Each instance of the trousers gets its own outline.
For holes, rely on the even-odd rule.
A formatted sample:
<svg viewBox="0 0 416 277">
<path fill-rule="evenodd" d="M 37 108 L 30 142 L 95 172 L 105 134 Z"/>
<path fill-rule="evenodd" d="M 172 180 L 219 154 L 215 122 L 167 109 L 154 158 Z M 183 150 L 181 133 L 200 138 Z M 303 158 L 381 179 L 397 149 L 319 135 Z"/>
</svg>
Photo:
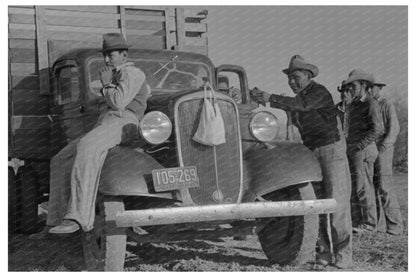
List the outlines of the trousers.
<svg viewBox="0 0 416 277">
<path fill-rule="evenodd" d="M 352 193 L 351 197 L 352 207 L 352 220 L 354 226 L 361 223 L 369 226 L 372 228 L 376 229 L 377 225 L 377 211 L 375 191 L 373 180 L 374 174 L 374 166 L 378 153 L 377 147 L 375 143 L 372 143 L 360 151 L 349 152 L 348 157 L 350 162 L 350 166 L 352 181 Z"/>
<path fill-rule="evenodd" d="M 393 170 L 392 168 L 393 164 L 394 144 L 386 144 L 386 150 L 379 153 L 375 163 L 374 182 L 377 197 L 378 215 L 378 231 L 389 231 L 398 234 L 403 233 L 403 222 L 396 190 L 393 181 Z"/>
<path fill-rule="evenodd" d="M 320 215 L 320 246 L 324 248 L 319 255 L 324 259 L 330 259 L 329 255 L 333 252 L 337 260 L 347 264 L 352 264 L 352 230 L 350 208 L 351 180 L 346 150 L 345 140 L 343 138 L 341 141 L 317 148 L 313 152 L 320 163 L 324 180 L 320 183 L 315 183 L 314 187 L 318 198 L 334 198 L 337 202 L 337 208 L 331 215 Z M 331 250 L 331 243 L 332 241 L 333 251 Z"/>
<path fill-rule="evenodd" d="M 77 221 L 80 225 L 83 231 L 90 231 L 93 227 L 95 212 L 95 204 L 99 183 L 99 178 L 108 150 L 120 143 L 122 138 L 123 127 L 128 124 L 138 124 L 138 118 L 132 113 L 126 111 L 126 116 L 121 117 L 115 112 L 110 111 L 105 114 L 98 121 L 95 127 L 81 138 L 70 143 L 59 152 L 51 161 L 50 197 L 48 207 L 48 212 L 47 225 L 55 226 L 61 223 L 63 219 L 69 219 Z"/>
</svg>

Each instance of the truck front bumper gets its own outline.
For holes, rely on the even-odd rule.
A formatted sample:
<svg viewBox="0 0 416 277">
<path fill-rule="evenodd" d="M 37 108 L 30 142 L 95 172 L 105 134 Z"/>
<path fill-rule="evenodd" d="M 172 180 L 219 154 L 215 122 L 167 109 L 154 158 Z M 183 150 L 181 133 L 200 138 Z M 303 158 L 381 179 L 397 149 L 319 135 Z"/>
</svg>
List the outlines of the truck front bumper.
<svg viewBox="0 0 416 277">
<path fill-rule="evenodd" d="M 317 200 L 292 201 L 272 202 L 259 202 L 232 204 L 226 204 L 199 206 L 176 207 L 139 210 L 131 210 L 122 212 L 117 214 L 115 220 L 117 226 L 120 227 L 146 226 L 172 224 L 196 222 L 202 222 L 224 220 L 236 220 L 258 218 L 296 216 L 315 214 L 332 213 L 335 209 L 337 204 L 334 199 L 321 199 Z"/>
</svg>

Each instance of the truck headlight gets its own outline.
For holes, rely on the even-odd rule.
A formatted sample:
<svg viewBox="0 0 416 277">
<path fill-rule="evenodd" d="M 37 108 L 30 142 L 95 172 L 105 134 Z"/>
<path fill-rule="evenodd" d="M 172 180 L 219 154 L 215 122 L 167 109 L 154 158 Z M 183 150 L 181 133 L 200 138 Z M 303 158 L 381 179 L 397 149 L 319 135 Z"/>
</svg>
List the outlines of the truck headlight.
<svg viewBox="0 0 416 277">
<path fill-rule="evenodd" d="M 168 116 L 161 112 L 157 111 L 153 111 L 144 115 L 144 116 L 140 123 L 140 128 L 142 136 L 144 137 L 146 141 L 152 144 L 159 144 L 164 142 L 168 139 L 171 134 L 172 130 L 172 124 Z"/>
<path fill-rule="evenodd" d="M 252 135 L 258 140 L 264 142 L 271 141 L 276 135 L 278 131 L 278 124 L 276 116 L 270 112 L 266 111 L 260 111 L 254 115 L 251 119 L 250 124 L 250 130 Z"/>
</svg>

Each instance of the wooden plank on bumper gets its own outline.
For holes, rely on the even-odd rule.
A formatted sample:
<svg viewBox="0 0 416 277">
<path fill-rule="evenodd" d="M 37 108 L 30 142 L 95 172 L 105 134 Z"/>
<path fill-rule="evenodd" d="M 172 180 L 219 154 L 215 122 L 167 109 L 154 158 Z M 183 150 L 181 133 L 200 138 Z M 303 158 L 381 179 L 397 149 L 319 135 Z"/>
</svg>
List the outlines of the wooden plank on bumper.
<svg viewBox="0 0 416 277">
<path fill-rule="evenodd" d="M 255 218 L 278 217 L 328 213 L 333 212 L 337 205 L 335 199 L 322 199 L 318 200 L 292 201 L 270 202 L 258 202 L 234 204 L 227 204 L 199 206 L 164 208 L 140 210 L 133 210 L 125 211 L 116 215 L 116 225 L 119 227 L 144 226 L 171 224 L 194 222 L 200 222 L 222 220 L 233 220 Z"/>
</svg>

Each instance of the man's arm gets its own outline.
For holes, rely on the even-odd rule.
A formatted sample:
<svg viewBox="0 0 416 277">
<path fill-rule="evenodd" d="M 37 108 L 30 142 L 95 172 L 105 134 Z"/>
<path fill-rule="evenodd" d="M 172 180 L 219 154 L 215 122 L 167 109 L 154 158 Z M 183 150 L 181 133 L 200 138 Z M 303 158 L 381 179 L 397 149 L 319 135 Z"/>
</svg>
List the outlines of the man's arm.
<svg viewBox="0 0 416 277">
<path fill-rule="evenodd" d="M 122 69 L 120 73 L 121 75 L 119 82 L 116 84 L 111 84 L 103 88 L 103 94 L 106 99 L 108 104 L 114 109 L 121 111 L 123 111 L 128 104 L 132 101 L 145 81 L 145 74 L 141 71 L 136 68 L 132 67 Z"/>
<path fill-rule="evenodd" d="M 400 128 L 398 119 L 395 107 L 393 103 L 389 101 L 386 101 L 386 113 L 388 122 L 386 122 L 386 130 L 387 132 L 382 142 L 382 144 L 394 144 L 400 131 Z"/>
<path fill-rule="evenodd" d="M 358 150 L 362 150 L 366 147 L 373 142 L 374 142 L 382 135 L 383 131 L 383 127 L 381 114 L 380 109 L 378 103 L 374 100 L 368 101 L 369 105 L 369 110 L 368 119 L 370 124 L 370 128 L 367 132 L 366 134 L 361 141 L 357 143 L 357 148 Z"/>
<path fill-rule="evenodd" d="M 329 106 L 332 106 L 331 102 L 331 98 L 329 94 L 326 90 L 321 88 L 317 88 L 311 92 L 306 95 L 294 97 L 290 97 L 278 95 L 271 95 L 270 99 L 269 99 L 271 107 L 276 108 L 282 109 L 288 111 L 301 111 L 305 112 L 318 109 Z"/>
</svg>

